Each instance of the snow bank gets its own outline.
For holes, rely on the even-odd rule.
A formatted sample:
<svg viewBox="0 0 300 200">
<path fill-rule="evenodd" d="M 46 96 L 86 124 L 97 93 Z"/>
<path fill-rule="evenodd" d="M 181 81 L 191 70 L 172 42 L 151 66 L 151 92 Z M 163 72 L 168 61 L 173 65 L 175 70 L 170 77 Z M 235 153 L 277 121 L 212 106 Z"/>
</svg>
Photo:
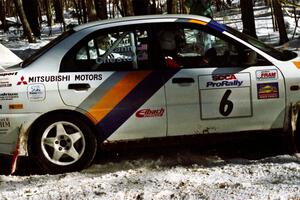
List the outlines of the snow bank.
<svg viewBox="0 0 300 200">
<path fill-rule="evenodd" d="M 103 165 L 97 164 L 82 172 L 53 175 L 13 176 L 0 176 L 1 183 L 0 192 L 0 199 L 110 199 L 114 199 L 118 200 L 127 199 L 155 199 L 159 200 L 176 199 L 291 199 L 298 199 L 300 196 L 300 159 L 296 156 L 292 156 L 286 155 L 266 158 L 259 160 L 236 159 L 232 160 L 224 160 L 216 156 L 201 156 L 191 155 L 190 159 L 195 163 L 186 165 L 183 160 L 188 155 L 183 155 L 173 159 L 163 157 L 155 160 L 139 160 L 125 161 L 118 163 L 108 163 Z"/>
</svg>

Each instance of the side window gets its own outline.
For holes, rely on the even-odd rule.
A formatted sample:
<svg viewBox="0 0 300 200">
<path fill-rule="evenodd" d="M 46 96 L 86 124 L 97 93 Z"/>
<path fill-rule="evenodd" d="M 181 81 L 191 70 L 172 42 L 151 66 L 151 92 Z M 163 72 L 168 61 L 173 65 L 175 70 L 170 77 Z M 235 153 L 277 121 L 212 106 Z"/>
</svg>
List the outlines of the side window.
<svg viewBox="0 0 300 200">
<path fill-rule="evenodd" d="M 178 27 L 173 29 L 162 29 L 157 35 L 162 58 L 166 67 L 188 67 L 192 68 L 199 67 L 230 67 L 265 64 L 267 61 L 259 56 L 253 51 L 242 45 L 236 42 L 224 40 L 219 33 L 218 36 L 216 36 L 195 28 Z"/>
<path fill-rule="evenodd" d="M 143 66 L 149 64 L 148 55 L 148 34 L 146 30 L 135 30 L 133 31 L 119 31 L 103 33 L 97 35 L 91 38 L 86 42 L 84 42 L 72 51 L 63 61 L 62 66 L 63 71 L 91 71 L 112 70 L 110 71 L 138 69 L 139 65 Z"/>
</svg>

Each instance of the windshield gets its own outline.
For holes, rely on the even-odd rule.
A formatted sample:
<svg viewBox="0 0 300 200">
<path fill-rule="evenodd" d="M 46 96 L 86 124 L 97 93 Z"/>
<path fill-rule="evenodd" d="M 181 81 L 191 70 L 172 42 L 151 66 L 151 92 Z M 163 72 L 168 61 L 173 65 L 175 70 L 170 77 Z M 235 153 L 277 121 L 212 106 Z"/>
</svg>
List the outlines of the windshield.
<svg viewBox="0 0 300 200">
<path fill-rule="evenodd" d="M 24 68 L 26 67 L 38 58 L 45 53 L 54 46 L 61 41 L 75 32 L 75 31 L 71 29 L 65 32 L 64 32 L 56 38 L 54 39 L 46 45 L 33 54 L 22 63 L 22 67 Z"/>
<path fill-rule="evenodd" d="M 288 50 L 281 51 L 274 48 L 246 34 L 244 34 L 230 27 L 226 27 L 226 31 L 239 38 L 245 41 L 264 52 L 275 58 L 279 60 L 284 61 L 290 60 L 298 56 L 297 55 L 297 54 L 291 51 L 286 51 Z"/>
</svg>

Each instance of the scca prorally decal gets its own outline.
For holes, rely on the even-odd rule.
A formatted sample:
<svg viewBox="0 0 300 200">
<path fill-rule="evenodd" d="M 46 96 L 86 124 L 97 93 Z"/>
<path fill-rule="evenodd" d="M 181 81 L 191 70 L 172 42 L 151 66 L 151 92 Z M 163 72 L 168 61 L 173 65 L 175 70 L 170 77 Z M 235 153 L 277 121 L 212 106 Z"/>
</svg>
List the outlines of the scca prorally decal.
<svg viewBox="0 0 300 200">
<path fill-rule="evenodd" d="M 48 76 L 37 76 L 29 77 L 28 80 L 29 83 L 35 83 L 52 82 L 57 82 L 70 81 L 70 75 L 52 75 Z"/>
<path fill-rule="evenodd" d="M 136 112 L 136 117 L 139 118 L 157 117 L 162 117 L 165 111 L 164 108 L 160 108 L 162 109 L 157 109 L 153 110 L 149 109 L 143 109 Z"/>
<path fill-rule="evenodd" d="M 79 75 L 75 75 L 75 81 L 88 81 L 86 80 L 91 81 L 97 81 L 102 80 L 102 74 L 77 74 Z"/>
<path fill-rule="evenodd" d="M 0 77 L 4 77 L 9 76 L 17 75 L 18 72 L 7 72 L 5 73 L 0 73 Z"/>
<path fill-rule="evenodd" d="M 207 88 L 223 87 L 234 86 L 240 87 L 243 83 L 243 81 L 239 81 L 234 74 L 226 74 L 224 75 L 212 75 L 212 81 L 207 82 L 206 85 Z"/>
</svg>

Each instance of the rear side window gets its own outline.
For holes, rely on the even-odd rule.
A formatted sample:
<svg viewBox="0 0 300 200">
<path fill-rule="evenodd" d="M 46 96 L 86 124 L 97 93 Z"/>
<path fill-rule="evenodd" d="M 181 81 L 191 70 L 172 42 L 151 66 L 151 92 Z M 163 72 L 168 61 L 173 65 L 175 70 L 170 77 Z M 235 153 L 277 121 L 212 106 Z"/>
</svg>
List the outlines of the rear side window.
<svg viewBox="0 0 300 200">
<path fill-rule="evenodd" d="M 87 39 L 83 42 L 81 42 L 71 51 L 65 57 L 62 62 L 61 71 L 102 71 L 107 70 L 111 71 L 126 70 L 130 70 L 137 69 L 141 67 L 149 65 L 148 34 L 147 30 L 139 29 L 123 31 L 110 31 L 103 33 L 97 34 L 93 34 L 93 37 Z"/>
</svg>

